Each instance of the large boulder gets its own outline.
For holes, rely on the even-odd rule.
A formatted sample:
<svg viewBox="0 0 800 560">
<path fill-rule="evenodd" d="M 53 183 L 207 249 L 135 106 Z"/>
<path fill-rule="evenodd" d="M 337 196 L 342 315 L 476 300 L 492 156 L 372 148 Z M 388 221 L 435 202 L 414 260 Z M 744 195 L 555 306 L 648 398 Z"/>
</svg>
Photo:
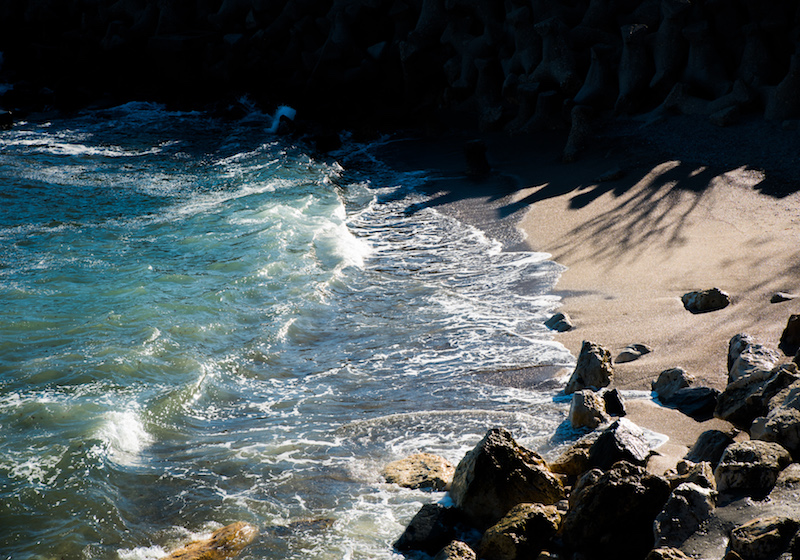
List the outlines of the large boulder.
<svg viewBox="0 0 800 560">
<path fill-rule="evenodd" d="M 745 347 L 738 355 L 729 369 L 728 380 L 729 383 L 758 371 L 770 371 L 774 368 L 778 361 L 780 356 L 774 351 L 759 343 L 753 342 Z"/>
<path fill-rule="evenodd" d="M 728 306 L 731 302 L 730 296 L 725 292 L 717 288 L 712 288 L 707 290 L 689 292 L 683 295 L 681 300 L 687 310 L 696 314 L 709 312 L 722 309 Z"/>
<path fill-rule="evenodd" d="M 719 493 L 742 493 L 755 496 L 763 496 L 768 494 L 774 486 L 780 472 L 791 463 L 791 457 L 788 451 L 778 444 L 773 442 L 754 441 L 735 442 L 726 448 L 714 473 Z"/>
<path fill-rule="evenodd" d="M 425 504 L 412 519 L 399 539 L 393 544 L 398 551 L 419 550 L 432 555 L 438 552 L 455 538 L 461 519 L 459 512 L 454 508 L 444 506 L 440 504 Z"/>
<path fill-rule="evenodd" d="M 436 491 L 446 490 L 452 480 L 455 469 L 447 460 L 439 456 L 428 453 L 419 453 L 406 458 L 391 462 L 385 466 L 382 474 L 387 482 L 396 484 L 411 489 L 428 489 Z"/>
<path fill-rule="evenodd" d="M 570 501 L 570 509 L 563 518 L 561 532 L 565 547 L 593 558 L 612 558 L 623 560 L 643 558 L 654 545 L 653 523 L 670 494 L 670 486 L 664 478 L 650 474 L 644 469 L 626 462 L 620 462 L 604 473 L 596 469 L 587 472 L 577 484 Z"/>
<path fill-rule="evenodd" d="M 609 385 L 613 378 L 613 365 L 610 351 L 599 345 L 588 341 L 584 341 L 577 361 L 576 367 L 566 385 L 564 390 L 567 395 L 576 391 L 588 388 L 598 390 Z"/>
<path fill-rule="evenodd" d="M 800 458 L 800 381 L 796 381 L 777 394 L 770 402 L 773 407 L 766 416 L 757 418 L 753 423 L 750 430 L 752 439 L 776 442 L 780 444 L 790 452 L 795 459 Z"/>
<path fill-rule="evenodd" d="M 618 461 L 625 461 L 640 466 L 644 466 L 649 458 L 651 451 L 644 431 L 634 423 L 624 418 L 616 420 L 603 430 L 591 446 L 589 450 L 589 462 L 592 467 L 597 467 L 604 470 L 609 468 Z"/>
<path fill-rule="evenodd" d="M 468 452 L 457 466 L 450 491 L 454 503 L 475 526 L 484 529 L 494 524 L 516 505 L 522 503 L 539 503 L 551 506 L 565 497 L 565 491 L 560 479 L 549 470 L 545 462 L 538 454 L 517 444 L 510 432 L 501 428 L 490 429 L 474 449 Z"/>
<path fill-rule="evenodd" d="M 559 527 L 561 516 L 556 507 L 525 503 L 516 506 L 496 524 L 485 531 L 478 548 L 478 554 L 481 559 L 490 560 L 522 560 L 535 557 L 544 549 Z"/>
<path fill-rule="evenodd" d="M 662 371 L 656 380 L 652 382 L 651 387 L 661 401 L 664 402 L 668 401 L 678 390 L 690 387 L 696 379 L 679 366 Z"/>
<path fill-rule="evenodd" d="M 476 560 L 477 556 L 474 550 L 467 544 L 461 541 L 454 540 L 437 553 L 433 560 Z"/>
<path fill-rule="evenodd" d="M 192 542 L 184 547 L 172 552 L 163 560 L 227 560 L 234 557 L 245 547 L 254 541 L 259 532 L 257 528 L 245 522 L 238 522 L 214 531 L 210 537 Z"/>
<path fill-rule="evenodd" d="M 571 425 L 575 428 L 581 428 L 586 427 L 593 429 L 608 421 L 609 418 L 605 411 L 605 402 L 598 393 L 590 389 L 584 389 L 573 393 L 568 415 L 568 419 Z"/>
<path fill-rule="evenodd" d="M 737 527 L 731 531 L 730 546 L 731 550 L 735 552 L 744 560 L 761 560 L 771 558 L 776 558 L 788 548 L 793 536 L 797 533 L 799 524 L 796 520 L 786 517 L 773 516 L 773 517 L 757 518 Z"/>
<path fill-rule="evenodd" d="M 670 495 L 663 509 L 657 516 L 654 523 L 654 534 L 657 546 L 679 546 L 694 533 L 699 529 L 703 522 L 711 516 L 715 507 L 716 499 L 716 491 L 690 482 L 680 484 Z"/>
<path fill-rule="evenodd" d="M 716 467 L 725 450 L 735 440 L 728 434 L 718 430 L 707 430 L 701 434 L 687 453 L 684 458 L 694 463 L 709 462 L 714 469 Z"/>
<path fill-rule="evenodd" d="M 790 315 L 790 317 L 780 339 L 779 348 L 788 356 L 794 356 L 800 349 L 800 315 L 796 314 Z"/>
</svg>

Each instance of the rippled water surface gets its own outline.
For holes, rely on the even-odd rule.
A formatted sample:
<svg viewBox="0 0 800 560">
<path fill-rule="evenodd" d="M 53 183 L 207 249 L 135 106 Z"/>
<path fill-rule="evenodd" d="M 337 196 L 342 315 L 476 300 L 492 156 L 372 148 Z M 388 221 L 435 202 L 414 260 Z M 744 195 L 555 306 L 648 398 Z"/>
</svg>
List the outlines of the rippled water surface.
<svg viewBox="0 0 800 560">
<path fill-rule="evenodd" d="M 558 302 L 548 294 L 561 269 L 538 253 L 507 253 L 480 232 L 424 206 L 424 197 L 413 190 L 428 179 L 424 173 L 395 173 L 370 157 L 370 146 L 351 146 L 326 159 L 315 159 L 290 140 L 269 134 L 270 117 L 256 114 L 233 124 L 199 114 L 173 113 L 152 104 L 133 104 L 46 123 L 24 123 L 0 137 L 0 559 L 156 558 L 197 535 L 239 520 L 257 525 L 262 533 L 240 558 L 401 558 L 391 546 L 420 505 L 444 497 L 387 485 L 379 475 L 384 463 L 421 450 L 437 453 L 456 463 L 492 426 L 505 425 L 525 444 L 540 448 L 563 419 L 565 411 L 549 395 L 484 385 L 475 371 L 535 364 L 572 362 L 572 357 L 551 339 L 542 324 Z M 540 292 L 519 293 L 534 280 Z"/>
</svg>

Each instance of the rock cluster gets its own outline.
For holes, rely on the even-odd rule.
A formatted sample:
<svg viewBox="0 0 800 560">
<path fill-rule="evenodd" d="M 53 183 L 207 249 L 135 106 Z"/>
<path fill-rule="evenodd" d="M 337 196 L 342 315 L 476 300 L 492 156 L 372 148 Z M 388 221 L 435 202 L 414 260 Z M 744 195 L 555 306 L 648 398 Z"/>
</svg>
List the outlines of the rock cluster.
<svg viewBox="0 0 800 560">
<path fill-rule="evenodd" d="M 1 100 L 6 109 L 37 102 L 71 108 L 104 94 L 166 99 L 177 102 L 206 101 L 244 93 L 301 106 L 305 113 L 328 119 L 407 122 L 408 116 L 428 116 L 441 108 L 467 111 L 478 116 L 482 125 L 512 132 L 559 128 L 570 129 L 564 159 L 575 159 L 590 136 L 598 114 L 644 112 L 656 108 L 704 117 L 724 127 L 749 111 L 777 121 L 800 118 L 800 56 L 793 53 L 798 26 L 797 9 L 793 2 L 761 3 L 747 0 L 692 2 L 676 0 L 618 1 L 462 0 L 290 0 L 282 3 L 259 0 L 178 1 L 126 0 L 0 1 L 0 49 L 5 55 L 4 72 L 19 85 Z"/>
</svg>

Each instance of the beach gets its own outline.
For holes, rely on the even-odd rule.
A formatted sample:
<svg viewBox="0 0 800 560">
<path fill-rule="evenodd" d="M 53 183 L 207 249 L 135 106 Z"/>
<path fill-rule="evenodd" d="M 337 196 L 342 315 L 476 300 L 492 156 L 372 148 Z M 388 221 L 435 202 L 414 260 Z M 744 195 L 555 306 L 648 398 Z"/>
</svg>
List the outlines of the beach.
<svg viewBox="0 0 800 560">
<path fill-rule="evenodd" d="M 439 168 L 443 178 L 430 186 L 433 205 L 503 240 L 509 249 L 541 250 L 566 267 L 554 290 L 561 299 L 560 311 L 569 314 L 576 328 L 553 336 L 577 357 L 584 339 L 603 345 L 615 358 L 628 344 L 640 343 L 653 350 L 635 361 L 615 364 L 613 385 L 623 391 L 648 391 L 661 370 L 680 366 L 696 378 L 695 385 L 725 389 L 728 342 L 737 333 L 747 333 L 774 350 L 790 314 L 800 312 L 800 300 L 770 303 L 775 292 L 800 293 L 800 195 L 792 190 L 791 175 L 797 161 L 785 155 L 794 140 L 779 124 L 759 122 L 722 130 L 707 123 L 678 118 L 651 128 L 632 121 L 603 132 L 576 162 L 566 163 L 560 158 L 566 135 L 554 131 L 522 138 L 464 132 L 443 138 L 417 140 L 410 146 L 393 148 L 393 162 Z M 704 430 L 736 431 L 729 423 L 716 419 L 699 422 L 646 398 L 628 402 L 628 417 L 637 424 L 670 437 L 651 468 L 662 471 L 675 465 Z M 730 294 L 733 303 L 720 311 L 693 315 L 681 303 L 683 293 L 716 287 Z M 475 137 L 483 139 L 492 171 L 485 177 L 466 177 L 462 143 Z M 486 374 L 489 382 L 526 388 L 543 386 L 541 368 Z M 770 138 L 781 148 L 761 157 L 749 142 L 768 147 Z M 508 232 L 515 225 L 521 233 L 519 239 Z M 549 371 L 563 379 L 570 371 Z"/>
</svg>

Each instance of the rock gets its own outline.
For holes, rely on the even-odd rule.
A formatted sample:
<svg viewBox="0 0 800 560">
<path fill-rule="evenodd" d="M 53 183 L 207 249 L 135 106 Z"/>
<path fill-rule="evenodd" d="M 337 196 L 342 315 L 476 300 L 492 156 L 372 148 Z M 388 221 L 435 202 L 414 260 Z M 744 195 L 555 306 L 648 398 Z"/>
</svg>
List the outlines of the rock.
<svg viewBox="0 0 800 560">
<path fill-rule="evenodd" d="M 650 455 L 650 449 L 643 430 L 631 421 L 622 418 L 616 420 L 601 432 L 597 439 L 591 446 L 589 452 L 589 461 L 592 466 L 605 470 L 609 468 L 618 461 L 626 461 L 638 466 L 644 466 Z"/>
<path fill-rule="evenodd" d="M 567 314 L 559 312 L 552 316 L 544 323 L 546 327 L 557 332 L 565 332 L 573 329 L 574 325 L 571 320 L 571 319 Z"/>
<path fill-rule="evenodd" d="M 382 474 L 388 483 L 394 483 L 410 489 L 430 489 L 436 491 L 446 490 L 451 483 L 455 469 L 446 459 L 429 453 L 420 453 L 401 460 L 391 462 L 385 466 Z"/>
<path fill-rule="evenodd" d="M 682 32 L 690 5 L 688 1 L 679 1 L 661 0 L 662 19 L 656 32 L 653 48 L 653 55 L 655 66 L 655 74 L 650 83 L 650 87 L 662 95 L 666 94 L 679 78 L 688 53 L 688 44 Z"/>
<path fill-rule="evenodd" d="M 478 560 L 475 551 L 467 544 L 461 541 L 454 540 L 437 553 L 433 560 Z"/>
<path fill-rule="evenodd" d="M 577 362 L 576 367 L 566 385 L 564 390 L 567 395 L 579 390 L 589 388 L 599 389 L 608 386 L 613 378 L 613 366 L 611 362 L 611 355 L 609 351 L 601 346 L 592 342 L 584 341 Z"/>
<path fill-rule="evenodd" d="M 618 355 L 615 360 L 616 363 L 624 363 L 637 360 L 642 356 L 651 352 L 652 350 L 648 345 L 638 344 L 631 344 L 621 351 Z"/>
<path fill-rule="evenodd" d="M 766 106 L 764 116 L 767 120 L 780 121 L 800 117 L 800 103 L 798 99 L 800 96 L 800 54 L 794 54 L 791 58 L 791 62 L 789 71 L 785 77 L 775 89 L 769 97 Z"/>
<path fill-rule="evenodd" d="M 538 23 L 533 27 L 542 39 L 542 60 L 532 74 L 533 80 L 548 83 L 558 87 L 561 92 L 573 97 L 581 86 L 580 79 L 576 73 L 577 65 L 574 54 L 567 42 L 568 27 L 555 16 Z"/>
<path fill-rule="evenodd" d="M 741 429 L 748 429 L 753 420 L 761 414 L 760 407 L 754 407 L 752 401 L 748 402 L 748 398 L 758 393 L 767 383 L 774 374 L 770 371 L 757 370 L 728 384 L 725 389 L 719 396 L 714 414 L 717 417 L 730 422 Z"/>
<path fill-rule="evenodd" d="M 602 392 L 602 397 L 604 401 L 606 413 L 613 416 L 626 416 L 625 402 L 619 390 L 615 388 L 610 390 L 606 390 Z"/>
<path fill-rule="evenodd" d="M 788 549 L 792 537 L 797 533 L 799 522 L 787 517 L 774 516 L 754 519 L 736 528 L 731 531 L 730 549 L 739 554 L 743 560 L 761 560 L 769 558 L 775 558 Z"/>
<path fill-rule="evenodd" d="M 728 382 L 729 383 L 758 371 L 771 371 L 775 366 L 780 357 L 776 352 L 760 344 L 753 341 L 742 350 L 729 369 Z"/>
<path fill-rule="evenodd" d="M 716 481 L 714 477 L 713 467 L 710 462 L 706 461 L 695 463 L 685 460 L 680 460 L 674 469 L 666 472 L 665 476 L 673 490 L 683 483 L 690 483 L 695 484 L 703 488 L 707 488 L 716 491 Z"/>
<path fill-rule="evenodd" d="M 731 369 L 741 353 L 743 351 L 751 344 L 756 342 L 752 336 L 742 333 L 740 333 L 733 336 L 729 341 L 727 363 L 726 371 L 730 372 Z"/>
<path fill-rule="evenodd" d="M 733 439 L 730 435 L 718 430 L 707 430 L 701 434 L 686 455 L 685 459 L 694 463 L 709 462 L 715 469 L 726 448 L 733 443 Z"/>
<path fill-rule="evenodd" d="M 681 299 L 684 306 L 687 310 L 695 314 L 710 312 L 722 309 L 728 306 L 731 302 L 730 296 L 716 287 L 708 290 L 689 292 L 683 295 Z"/>
<path fill-rule="evenodd" d="M 609 419 L 605 412 L 604 400 L 595 392 L 589 389 L 585 389 L 573 393 L 568 416 L 569 423 L 575 428 L 581 428 L 586 427 L 593 429 L 608 421 Z"/>
<path fill-rule="evenodd" d="M 794 356 L 800 349 L 800 315 L 794 314 L 789 318 L 786 326 L 781 336 L 779 347 L 787 356 Z"/>
<path fill-rule="evenodd" d="M 570 130 L 567 141 L 562 153 L 562 161 L 566 163 L 574 162 L 578 160 L 580 155 L 591 142 L 592 138 L 592 120 L 594 117 L 594 109 L 588 106 L 582 105 L 575 105 L 570 112 Z"/>
<path fill-rule="evenodd" d="M 797 364 L 790 362 L 776 367 L 768 372 L 769 379 L 756 390 L 746 398 L 747 405 L 756 416 L 767 416 L 775 409 L 784 406 L 785 400 L 792 388 L 800 379 L 800 375 Z"/>
<path fill-rule="evenodd" d="M 793 300 L 793 299 L 797 299 L 798 295 L 785 292 L 777 292 L 771 297 L 770 302 L 773 303 L 780 303 Z"/>
<path fill-rule="evenodd" d="M 800 486 L 800 463 L 792 463 L 783 470 L 780 473 L 776 482 L 776 486 L 787 488 L 795 488 Z"/>
<path fill-rule="evenodd" d="M 654 523 L 654 534 L 657 546 L 679 546 L 690 536 L 698 530 L 703 522 L 710 517 L 715 507 L 716 499 L 716 491 L 691 483 L 682 483 L 671 493 L 663 509 L 657 516 Z"/>
<path fill-rule="evenodd" d="M 796 381 L 779 393 L 776 398 L 776 406 L 764 417 L 757 418 L 753 423 L 750 430 L 753 439 L 778 443 L 790 452 L 793 457 L 800 458 L 800 381 Z"/>
<path fill-rule="evenodd" d="M 743 493 L 755 496 L 762 496 L 768 494 L 774 486 L 781 470 L 791 463 L 791 457 L 788 451 L 778 444 L 773 442 L 755 441 L 735 442 L 726 448 L 714 473 L 719 493 Z"/>
<path fill-rule="evenodd" d="M 13 126 L 14 122 L 13 121 L 13 117 L 12 113 L 8 111 L 4 111 L 0 110 L 0 130 L 10 130 Z"/>
<path fill-rule="evenodd" d="M 736 124 L 741 120 L 742 110 L 739 106 L 731 106 L 712 113 L 709 116 L 709 122 L 714 125 L 720 127 L 728 127 Z"/>
<path fill-rule="evenodd" d="M 516 505 L 520 503 L 537 503 L 552 505 L 564 498 L 565 494 L 561 481 L 548 469 L 544 460 L 536 453 L 518 445 L 506 429 L 495 428 L 490 430 L 474 449 L 468 452 L 456 468 L 450 491 L 451 497 L 456 505 L 476 527 L 485 528 L 494 524 Z"/>
<path fill-rule="evenodd" d="M 235 556 L 245 547 L 254 541 L 259 532 L 257 528 L 245 522 L 238 522 L 214 531 L 209 538 L 192 542 L 184 547 L 169 554 L 164 560 L 226 560 Z"/>
<path fill-rule="evenodd" d="M 689 387 L 678 390 L 667 400 L 663 404 L 676 409 L 688 416 L 698 421 L 704 421 L 712 418 L 717 405 L 720 393 L 718 390 L 707 387 Z"/>
<path fill-rule="evenodd" d="M 658 378 L 652 383 L 651 388 L 662 402 L 668 401 L 678 390 L 688 387 L 693 384 L 695 380 L 694 376 L 687 373 L 684 369 L 678 367 L 665 370 L 660 373 Z"/>
<path fill-rule="evenodd" d="M 620 462 L 604 473 L 594 469 L 583 476 L 570 498 L 571 507 L 564 517 L 560 531 L 566 548 L 586 555 L 592 558 L 642 559 L 654 545 L 653 523 L 670 494 L 669 485 L 664 478 L 650 474 L 644 469 L 625 462 Z"/>
<path fill-rule="evenodd" d="M 637 24 L 621 26 L 623 48 L 618 72 L 619 90 L 619 95 L 615 104 L 615 112 L 620 113 L 626 113 L 637 110 L 642 101 L 641 96 L 645 92 L 652 77 L 653 72 L 647 47 L 648 28 L 645 24 Z"/>
<path fill-rule="evenodd" d="M 587 105 L 598 108 L 604 108 L 609 106 L 613 103 L 616 96 L 613 72 L 610 59 L 614 51 L 610 46 L 599 44 L 591 46 L 591 54 L 590 65 L 585 79 L 581 88 L 575 96 L 573 101 L 578 105 Z"/>
<path fill-rule="evenodd" d="M 646 560 L 691 560 L 691 557 L 687 556 L 679 549 L 671 547 L 659 547 L 649 552 L 645 559 Z"/>
<path fill-rule="evenodd" d="M 496 524 L 485 531 L 478 548 L 478 555 L 481 559 L 490 560 L 521 560 L 534 557 L 541 552 L 558 529 L 561 520 L 561 516 L 556 507 L 537 504 L 522 503 L 516 506 Z"/>
<path fill-rule="evenodd" d="M 600 435 L 600 432 L 591 432 L 574 443 L 553 462 L 548 465 L 551 472 L 566 475 L 572 477 L 577 477 L 588 471 L 591 467 L 589 459 L 589 451 L 591 447 Z"/>
<path fill-rule="evenodd" d="M 466 173 L 471 176 L 482 176 L 486 175 L 490 172 L 491 168 L 486 157 L 486 144 L 481 140 L 473 140 L 465 143 L 463 149 L 467 167 Z"/>
<path fill-rule="evenodd" d="M 459 512 L 454 508 L 446 507 L 440 504 L 425 504 L 412 519 L 402 535 L 394 544 L 395 549 L 400 551 L 413 550 L 420 550 L 432 555 L 438 552 L 455 538 L 460 520 Z"/>
<path fill-rule="evenodd" d="M 715 37 L 711 34 L 707 21 L 700 21 L 686 26 L 683 30 L 684 35 L 690 43 L 688 58 L 683 74 L 683 81 L 705 97 L 715 99 L 725 95 L 730 87 L 730 81 L 726 73 L 724 61 L 715 43 Z"/>
</svg>

